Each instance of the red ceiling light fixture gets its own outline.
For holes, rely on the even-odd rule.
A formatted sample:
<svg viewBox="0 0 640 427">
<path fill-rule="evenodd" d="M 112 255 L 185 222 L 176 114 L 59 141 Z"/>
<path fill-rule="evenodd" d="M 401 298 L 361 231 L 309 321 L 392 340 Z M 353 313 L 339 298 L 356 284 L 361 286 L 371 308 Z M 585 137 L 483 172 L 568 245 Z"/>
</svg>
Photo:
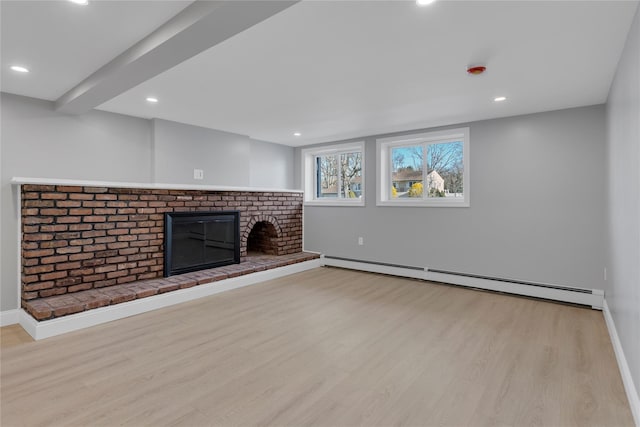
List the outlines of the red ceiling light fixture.
<svg viewBox="0 0 640 427">
<path fill-rule="evenodd" d="M 476 66 L 472 66 L 468 67 L 467 72 L 470 75 L 474 75 L 474 76 L 483 74 L 486 70 L 486 68 L 485 66 L 477 65 Z"/>
</svg>

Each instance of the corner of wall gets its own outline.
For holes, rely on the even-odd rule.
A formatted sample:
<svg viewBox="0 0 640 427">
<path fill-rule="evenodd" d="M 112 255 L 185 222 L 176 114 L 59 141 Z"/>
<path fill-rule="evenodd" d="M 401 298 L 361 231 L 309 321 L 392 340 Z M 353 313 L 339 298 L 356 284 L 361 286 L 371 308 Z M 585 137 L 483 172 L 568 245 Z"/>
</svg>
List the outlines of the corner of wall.
<svg viewBox="0 0 640 427">
<path fill-rule="evenodd" d="M 150 174 L 149 178 L 151 183 L 156 183 L 156 146 L 155 142 L 156 138 L 156 119 L 151 119 L 150 122 L 150 161 Z"/>
</svg>

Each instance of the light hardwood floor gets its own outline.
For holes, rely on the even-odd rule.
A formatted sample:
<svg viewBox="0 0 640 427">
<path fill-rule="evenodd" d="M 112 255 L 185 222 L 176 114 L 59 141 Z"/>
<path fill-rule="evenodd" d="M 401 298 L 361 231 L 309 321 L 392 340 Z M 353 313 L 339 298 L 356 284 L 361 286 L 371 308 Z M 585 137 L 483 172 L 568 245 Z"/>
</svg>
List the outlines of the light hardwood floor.
<svg viewBox="0 0 640 427">
<path fill-rule="evenodd" d="M 600 311 L 399 278 L 331 268 L 321 268 L 38 342 L 24 340 L 3 341 L 1 359 L 1 426 L 217 425 L 420 426 L 502 425 L 591 426 L 633 426 L 631 415 L 604 322 Z"/>
<path fill-rule="evenodd" d="M 13 325 L 0 328 L 0 350 L 5 350 L 9 348 L 25 344 L 34 341 L 31 337 L 21 326 L 16 324 L 17 325 Z"/>
</svg>

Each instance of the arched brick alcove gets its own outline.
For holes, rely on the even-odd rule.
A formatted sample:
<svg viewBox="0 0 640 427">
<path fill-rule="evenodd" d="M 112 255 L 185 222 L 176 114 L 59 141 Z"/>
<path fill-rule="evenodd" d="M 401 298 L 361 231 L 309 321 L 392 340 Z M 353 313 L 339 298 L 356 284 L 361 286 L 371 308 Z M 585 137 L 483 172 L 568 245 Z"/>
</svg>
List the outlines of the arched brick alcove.
<svg viewBox="0 0 640 427">
<path fill-rule="evenodd" d="M 270 255 L 283 255 L 281 249 L 284 245 L 282 237 L 283 232 L 276 217 L 265 215 L 251 217 L 241 238 L 242 256 L 246 256 L 247 252 L 259 252 Z"/>
<path fill-rule="evenodd" d="M 278 255 L 278 246 L 277 241 L 278 236 L 274 226 L 270 223 L 262 221 L 264 222 L 257 222 L 249 234 L 247 241 L 247 250 L 248 254 L 255 253 L 260 253 L 270 255 Z"/>
</svg>

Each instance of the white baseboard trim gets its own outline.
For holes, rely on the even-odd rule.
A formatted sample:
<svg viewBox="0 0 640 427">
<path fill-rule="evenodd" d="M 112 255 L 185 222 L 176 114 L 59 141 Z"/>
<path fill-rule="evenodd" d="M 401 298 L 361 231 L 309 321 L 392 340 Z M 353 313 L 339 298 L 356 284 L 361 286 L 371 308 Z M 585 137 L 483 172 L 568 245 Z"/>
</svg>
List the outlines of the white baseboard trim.
<svg viewBox="0 0 640 427">
<path fill-rule="evenodd" d="M 231 290 L 259 283 L 319 267 L 321 266 L 320 258 L 286 266 L 201 285 L 122 303 L 90 310 L 80 313 L 44 321 L 37 321 L 23 310 L 16 310 L 19 314 L 19 324 L 36 340 L 43 339 L 139 314 Z"/>
<path fill-rule="evenodd" d="M 619 368 L 624 386 L 635 422 L 636 426 L 640 426 L 640 397 L 631 375 L 630 368 L 628 364 L 616 329 L 615 324 L 606 300 L 605 299 L 603 306 L 603 312 L 605 320 Z"/>
<path fill-rule="evenodd" d="M 322 256 L 321 260 L 323 265 L 405 277 L 482 289 L 565 302 L 590 306 L 595 309 L 603 309 L 604 291 L 595 289 L 588 292 L 573 291 L 565 286 L 561 289 L 550 287 L 535 286 L 510 282 L 440 273 L 427 271 L 427 268 L 410 268 L 399 266 L 393 266 L 353 260 L 338 259 Z"/>
<path fill-rule="evenodd" d="M 38 321 L 33 318 L 30 314 L 23 309 L 19 309 L 19 324 L 32 338 L 36 339 L 37 333 Z"/>
<path fill-rule="evenodd" d="M 0 327 L 7 326 L 19 323 L 19 309 L 14 309 L 12 310 L 8 310 L 0 312 Z"/>
</svg>

